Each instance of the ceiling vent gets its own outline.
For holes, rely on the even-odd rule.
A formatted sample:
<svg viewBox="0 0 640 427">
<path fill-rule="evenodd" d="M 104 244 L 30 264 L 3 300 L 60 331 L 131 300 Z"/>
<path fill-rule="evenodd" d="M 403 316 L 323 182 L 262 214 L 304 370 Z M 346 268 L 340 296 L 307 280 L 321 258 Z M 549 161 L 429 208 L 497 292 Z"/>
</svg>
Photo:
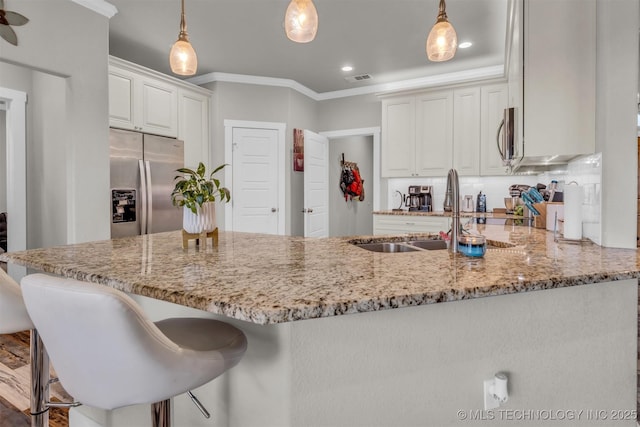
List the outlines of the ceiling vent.
<svg viewBox="0 0 640 427">
<path fill-rule="evenodd" d="M 345 77 L 345 80 L 351 83 L 355 83 L 368 81 L 372 79 L 372 76 L 368 74 L 359 74 L 361 75 L 357 75 Z"/>
</svg>

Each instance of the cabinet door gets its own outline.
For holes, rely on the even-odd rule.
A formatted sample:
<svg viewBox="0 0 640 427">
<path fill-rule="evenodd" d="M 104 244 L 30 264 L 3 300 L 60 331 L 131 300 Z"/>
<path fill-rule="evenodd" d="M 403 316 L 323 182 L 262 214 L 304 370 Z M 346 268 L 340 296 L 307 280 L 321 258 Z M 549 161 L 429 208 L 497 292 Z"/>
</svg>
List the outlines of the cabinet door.
<svg viewBox="0 0 640 427">
<path fill-rule="evenodd" d="M 508 93 L 506 84 L 483 86 L 481 89 L 481 133 L 480 152 L 481 162 L 480 175 L 507 175 L 507 168 L 503 165 L 497 142 L 497 131 L 503 119 L 503 114 L 504 110 L 507 106 L 507 99 Z"/>
<path fill-rule="evenodd" d="M 452 90 L 425 94 L 418 96 L 416 102 L 416 173 L 420 176 L 446 176 L 453 164 L 452 160 L 453 152 L 452 127 L 453 105 L 453 97 Z"/>
<path fill-rule="evenodd" d="M 132 130 L 137 130 L 135 126 L 134 108 L 135 74 L 123 70 L 111 69 L 109 72 L 108 84 L 109 102 L 109 116 L 110 126 Z"/>
<path fill-rule="evenodd" d="M 458 89 L 454 91 L 453 96 L 454 112 L 453 127 L 453 166 L 457 171 L 459 175 L 478 175 L 480 170 L 480 87 L 472 87 L 470 88 Z"/>
<path fill-rule="evenodd" d="M 524 67 L 524 149 L 526 157 L 572 156 L 594 152 L 595 144 L 596 0 L 529 0 L 525 2 Z"/>
<path fill-rule="evenodd" d="M 447 232 L 450 227 L 450 219 L 446 217 L 411 215 L 374 215 L 374 235 L 391 234 L 418 233 L 431 233 L 435 234 L 441 231 Z"/>
<path fill-rule="evenodd" d="M 173 137 L 177 137 L 177 112 L 178 108 L 177 89 L 175 86 L 153 79 L 144 78 L 140 80 L 141 106 L 141 116 L 140 126 L 144 132 Z"/>
<path fill-rule="evenodd" d="M 196 167 L 201 160 L 204 164 L 209 164 L 209 143 L 210 139 L 209 112 L 210 97 L 206 95 L 181 89 L 179 92 L 179 121 L 178 138 L 184 141 L 184 158 L 185 166 L 190 167 Z"/>
<path fill-rule="evenodd" d="M 382 177 L 409 177 L 415 175 L 415 96 L 402 97 L 382 100 L 382 110 L 381 173 Z"/>
</svg>

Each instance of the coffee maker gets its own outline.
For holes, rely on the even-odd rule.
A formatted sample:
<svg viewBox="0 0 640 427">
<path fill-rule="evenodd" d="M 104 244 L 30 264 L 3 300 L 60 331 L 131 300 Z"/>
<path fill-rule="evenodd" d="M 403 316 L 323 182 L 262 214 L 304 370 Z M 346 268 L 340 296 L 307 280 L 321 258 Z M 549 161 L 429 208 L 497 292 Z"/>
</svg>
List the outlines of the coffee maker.
<svg viewBox="0 0 640 427">
<path fill-rule="evenodd" d="M 432 212 L 432 201 L 433 187 L 431 186 L 412 185 L 408 187 L 408 194 L 406 204 L 410 212 L 411 211 L 419 211 Z"/>
</svg>

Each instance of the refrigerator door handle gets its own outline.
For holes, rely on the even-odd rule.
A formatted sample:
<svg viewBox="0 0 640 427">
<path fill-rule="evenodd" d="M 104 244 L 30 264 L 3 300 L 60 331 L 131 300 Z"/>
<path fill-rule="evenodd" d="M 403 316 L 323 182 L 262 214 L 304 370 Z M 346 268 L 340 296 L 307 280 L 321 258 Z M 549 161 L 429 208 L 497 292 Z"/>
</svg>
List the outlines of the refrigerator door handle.
<svg viewBox="0 0 640 427">
<path fill-rule="evenodd" d="M 145 172 L 144 161 L 142 160 L 138 160 L 139 165 L 140 179 L 140 195 L 138 203 L 140 207 L 140 221 L 141 227 L 140 234 L 142 235 L 147 234 L 147 193 L 147 181 Z"/>
<path fill-rule="evenodd" d="M 153 210 L 153 189 L 151 176 L 150 165 L 150 161 L 146 159 L 145 164 L 146 174 L 145 174 L 147 182 L 147 225 L 146 234 L 152 232 L 153 228 L 152 216 Z"/>
</svg>

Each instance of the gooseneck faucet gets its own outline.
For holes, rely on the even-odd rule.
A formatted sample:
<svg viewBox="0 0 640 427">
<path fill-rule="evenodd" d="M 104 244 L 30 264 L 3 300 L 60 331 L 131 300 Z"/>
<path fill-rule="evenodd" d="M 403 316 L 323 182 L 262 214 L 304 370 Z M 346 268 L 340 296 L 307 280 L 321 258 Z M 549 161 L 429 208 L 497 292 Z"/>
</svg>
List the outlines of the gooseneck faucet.
<svg viewBox="0 0 640 427">
<path fill-rule="evenodd" d="M 459 181 L 457 172 L 455 169 L 451 169 L 448 173 L 444 205 L 444 211 L 452 211 L 451 241 L 450 239 L 449 249 L 451 253 L 458 253 L 458 237 L 460 229 L 460 206 L 459 185 Z"/>
</svg>

